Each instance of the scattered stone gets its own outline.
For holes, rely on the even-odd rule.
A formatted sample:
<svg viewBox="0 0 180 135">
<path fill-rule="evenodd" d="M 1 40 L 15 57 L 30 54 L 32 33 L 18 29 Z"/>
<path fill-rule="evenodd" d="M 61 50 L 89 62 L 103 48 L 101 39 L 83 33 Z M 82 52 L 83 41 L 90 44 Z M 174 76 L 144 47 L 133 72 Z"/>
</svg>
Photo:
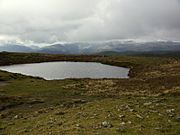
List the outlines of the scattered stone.
<svg viewBox="0 0 180 135">
<path fill-rule="evenodd" d="M 76 114 L 76 118 L 80 118 L 83 117 L 87 118 L 88 116 L 89 115 L 85 112 L 79 112 Z M 93 115 L 93 117 L 94 117 L 94 116 Z"/>
<path fill-rule="evenodd" d="M 155 106 L 160 106 L 160 104 L 158 103 L 156 103 Z"/>
<path fill-rule="evenodd" d="M 155 130 L 161 130 L 161 128 L 160 127 L 156 127 Z"/>
<path fill-rule="evenodd" d="M 53 124 L 54 124 L 54 121 L 50 120 L 50 122 L 49 120 L 47 124 L 50 124 L 48 125 Z"/>
<path fill-rule="evenodd" d="M 175 111 L 175 109 L 167 109 L 166 111 L 168 114 L 176 112 Z"/>
<path fill-rule="evenodd" d="M 132 122 L 130 121 L 126 122 L 129 124 L 132 124 Z"/>
<path fill-rule="evenodd" d="M 125 118 L 125 115 L 119 115 L 119 118 Z"/>
<path fill-rule="evenodd" d="M 60 107 L 65 107 L 65 104 L 61 104 Z"/>
<path fill-rule="evenodd" d="M 40 129 L 42 128 L 39 128 L 44 126 L 44 124 L 39 124 L 35 125 L 35 128 Z"/>
<path fill-rule="evenodd" d="M 140 115 L 138 114 L 137 114 L 136 113 L 136 117 L 142 119 L 144 118 Z"/>
<path fill-rule="evenodd" d="M 113 126 L 110 122 L 104 121 L 104 123 L 103 121 L 101 125 L 105 128 L 112 128 Z"/>
<path fill-rule="evenodd" d="M 18 119 L 19 117 L 20 116 L 16 115 L 15 114 L 14 119 Z"/>
<path fill-rule="evenodd" d="M 28 103 L 32 105 L 34 104 L 37 104 L 44 103 L 44 100 L 40 99 L 33 99 Z"/>
<path fill-rule="evenodd" d="M 54 110 L 54 108 L 52 107 L 47 108 L 50 110 Z"/>
<path fill-rule="evenodd" d="M 95 118 L 94 116 L 92 116 L 88 118 L 92 119 L 96 119 Z"/>
<path fill-rule="evenodd" d="M 80 127 L 80 124 L 77 124 L 74 126 L 79 127 Z"/>
<path fill-rule="evenodd" d="M 167 113 L 169 117 L 174 117 L 175 115 L 175 109 L 167 109 L 166 112 Z"/>
<path fill-rule="evenodd" d="M 156 110 L 149 110 L 149 112 L 154 113 L 158 113 L 158 111 Z"/>
<path fill-rule="evenodd" d="M 88 102 L 85 100 L 79 99 L 75 99 L 74 98 L 73 103 L 80 104 Z"/>
<path fill-rule="evenodd" d="M 25 120 L 27 120 L 29 118 L 26 116 L 22 118 Z"/>
<path fill-rule="evenodd" d="M 135 110 L 130 108 L 129 111 L 131 112 L 135 112 Z"/>
<path fill-rule="evenodd" d="M 65 115 L 65 112 L 59 111 L 61 112 L 56 112 L 55 115 Z"/>
<path fill-rule="evenodd" d="M 78 107 L 78 105 L 73 103 L 72 106 L 72 108 L 74 108 Z M 80 104 L 80 103 L 79 102 L 79 104 Z"/>
<path fill-rule="evenodd" d="M 123 125 L 127 124 L 124 122 L 119 123 L 122 125 Z"/>
<path fill-rule="evenodd" d="M 121 105 L 120 108 L 119 112 L 121 110 L 129 110 L 131 112 L 135 112 L 135 110 L 130 107 L 132 106 L 128 105 Z"/>
<path fill-rule="evenodd" d="M 36 114 L 40 114 L 47 113 L 49 112 L 45 109 L 41 109 L 41 110 L 35 112 Z"/>
<path fill-rule="evenodd" d="M 112 117 L 112 114 L 108 114 L 107 118 L 108 117 Z"/>
<path fill-rule="evenodd" d="M 179 122 L 180 122 L 180 115 L 176 116 L 176 121 Z"/>
<path fill-rule="evenodd" d="M 55 124 L 56 120 L 51 118 L 50 119 L 47 123 L 48 125 L 52 125 Z"/>
<path fill-rule="evenodd" d="M 143 106 L 148 106 L 152 104 L 152 102 L 148 102 L 143 104 L 145 105 Z"/>
<path fill-rule="evenodd" d="M 151 109 L 155 109 L 155 106 L 153 105 L 148 107 Z"/>
<path fill-rule="evenodd" d="M 92 128 L 95 129 L 101 129 L 102 128 L 102 124 L 96 124 L 98 125 L 93 125 Z"/>
<path fill-rule="evenodd" d="M 127 130 L 125 126 L 120 126 L 118 129 L 117 127 L 117 131 L 120 132 L 126 132 Z"/>
<path fill-rule="evenodd" d="M 52 135 L 52 132 L 49 132 L 48 135 Z"/>
<path fill-rule="evenodd" d="M 140 125 L 138 129 L 140 131 L 142 131 L 145 127 L 146 126 Z"/>
<path fill-rule="evenodd" d="M 27 132 L 25 133 L 30 132 L 33 130 L 29 129 L 25 129 L 24 132 Z"/>
<path fill-rule="evenodd" d="M 16 124 L 14 122 L 10 122 L 9 124 L 8 122 L 8 126 L 11 126 Z"/>
</svg>

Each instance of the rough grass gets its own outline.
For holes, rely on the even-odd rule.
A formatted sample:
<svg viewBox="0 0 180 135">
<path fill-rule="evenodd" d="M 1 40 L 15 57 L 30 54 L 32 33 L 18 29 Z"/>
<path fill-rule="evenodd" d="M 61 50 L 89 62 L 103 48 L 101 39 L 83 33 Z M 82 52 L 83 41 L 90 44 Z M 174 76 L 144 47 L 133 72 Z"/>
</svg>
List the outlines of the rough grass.
<svg viewBox="0 0 180 135">
<path fill-rule="evenodd" d="M 23 63 L 50 61 L 94 61 L 113 65 L 129 67 L 131 68 L 130 74 L 131 78 L 129 79 L 71 79 L 51 81 L 47 81 L 43 79 L 0 71 L 0 82 L 7 85 L 0 85 L 0 134 L 19 135 L 50 135 L 67 134 L 71 135 L 78 134 L 97 134 L 104 134 L 111 135 L 116 134 L 135 135 L 139 134 L 160 135 L 176 135 L 180 134 L 180 125 L 179 121 L 180 109 L 180 71 L 180 60 L 177 58 L 171 58 L 123 56 L 110 56 L 106 57 L 102 56 L 72 56 L 56 55 L 34 54 L 10 53 L 0 53 L 0 65 L 5 65 Z"/>
</svg>

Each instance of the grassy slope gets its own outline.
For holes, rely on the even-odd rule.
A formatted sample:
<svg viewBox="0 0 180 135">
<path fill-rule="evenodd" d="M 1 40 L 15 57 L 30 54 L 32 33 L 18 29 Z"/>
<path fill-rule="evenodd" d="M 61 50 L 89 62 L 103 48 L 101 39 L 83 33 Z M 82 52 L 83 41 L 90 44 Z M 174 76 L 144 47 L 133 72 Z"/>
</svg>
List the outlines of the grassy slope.
<svg viewBox="0 0 180 135">
<path fill-rule="evenodd" d="M 35 135 L 42 134 L 46 135 L 51 134 L 57 135 L 58 134 L 111 134 L 148 134 L 152 135 L 157 134 L 161 135 L 168 134 L 180 134 L 180 125 L 179 121 L 176 117 L 180 115 L 180 100 L 179 96 L 180 90 L 180 59 L 151 57 L 111 56 L 107 57 L 95 56 L 71 56 L 55 55 L 35 54 L 5 53 L 0 53 L 0 64 L 2 65 L 48 61 L 61 61 L 65 60 L 74 61 L 95 61 L 120 66 L 131 67 L 130 79 L 99 79 L 95 80 L 91 79 L 70 79 L 55 81 L 48 81 L 38 78 L 29 77 L 0 71 L 0 134 L 9 134 L 15 135 L 24 134 Z"/>
</svg>

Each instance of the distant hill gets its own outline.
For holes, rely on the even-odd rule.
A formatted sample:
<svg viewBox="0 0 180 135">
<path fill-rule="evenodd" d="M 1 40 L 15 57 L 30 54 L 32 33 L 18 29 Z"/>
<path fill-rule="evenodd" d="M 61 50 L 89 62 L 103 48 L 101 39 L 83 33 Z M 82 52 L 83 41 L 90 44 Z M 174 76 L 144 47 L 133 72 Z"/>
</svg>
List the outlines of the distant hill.
<svg viewBox="0 0 180 135">
<path fill-rule="evenodd" d="M 38 52 L 44 53 L 57 54 L 80 54 L 80 49 L 78 45 L 74 44 L 65 44 L 67 45 L 59 44 L 55 44 L 50 46 L 44 47 L 38 50 Z"/>
<path fill-rule="evenodd" d="M 111 41 L 107 42 L 101 42 L 83 43 L 75 43 L 61 44 L 57 44 L 42 48 L 40 51 L 40 52 L 47 53 L 68 54 L 94 54 L 98 53 L 100 54 L 104 52 L 111 54 L 110 53 L 110 52 L 117 53 L 123 53 L 138 52 L 142 52 L 163 51 L 180 51 L 180 42 L 165 41 L 153 42 L 145 42 L 141 43 L 133 42 L 122 42 L 114 41 Z"/>
<path fill-rule="evenodd" d="M 180 51 L 156 51 L 142 52 L 118 52 L 108 51 L 104 51 L 106 52 L 102 52 L 95 54 L 97 55 L 101 55 L 110 56 L 114 55 L 115 56 L 124 55 L 128 55 L 135 56 L 133 55 L 138 56 L 157 56 L 161 57 L 161 56 L 165 57 L 163 56 L 172 57 L 180 57 Z"/>
<path fill-rule="evenodd" d="M 164 58 L 164 56 L 171 57 L 180 57 L 180 51 L 152 51 L 150 52 L 143 52 L 134 54 L 134 55 L 147 56 L 159 56 L 159 57 L 163 56 Z"/>
<path fill-rule="evenodd" d="M 24 46 L 20 45 L 11 44 L 8 44 L 0 46 L 0 51 L 13 52 L 34 52 L 35 50 L 29 47 Z"/>
<path fill-rule="evenodd" d="M 40 53 L 59 54 L 98 54 L 102 55 L 106 54 L 107 55 L 113 55 L 128 54 L 126 55 L 133 54 L 156 54 L 169 53 L 176 52 L 176 55 L 180 50 L 180 42 L 168 41 L 164 41 L 144 42 L 124 41 L 115 40 L 114 41 L 94 42 L 84 42 L 64 43 L 59 43 L 40 48 L 36 46 L 29 47 L 21 45 L 14 45 L 10 44 L 6 45 L 1 45 L 0 47 L 0 51 L 19 52 L 36 52 Z"/>
</svg>

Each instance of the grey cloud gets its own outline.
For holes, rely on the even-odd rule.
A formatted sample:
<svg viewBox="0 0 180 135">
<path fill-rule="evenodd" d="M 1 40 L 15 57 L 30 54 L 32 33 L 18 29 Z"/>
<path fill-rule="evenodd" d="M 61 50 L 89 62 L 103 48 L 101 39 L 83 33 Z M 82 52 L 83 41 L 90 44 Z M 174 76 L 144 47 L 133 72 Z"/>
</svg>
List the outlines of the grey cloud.
<svg viewBox="0 0 180 135">
<path fill-rule="evenodd" d="M 180 40 L 180 0 L 90 0 L 46 0 L 0 0 L 0 41 L 12 39 L 7 37 L 17 37 L 18 40 L 26 41 L 27 40 L 33 41 L 39 43 L 45 42 L 46 43 L 50 43 L 58 41 L 88 41 L 99 40 L 122 39 L 127 39 L 131 38 L 136 39 L 159 39 L 176 40 Z"/>
</svg>

